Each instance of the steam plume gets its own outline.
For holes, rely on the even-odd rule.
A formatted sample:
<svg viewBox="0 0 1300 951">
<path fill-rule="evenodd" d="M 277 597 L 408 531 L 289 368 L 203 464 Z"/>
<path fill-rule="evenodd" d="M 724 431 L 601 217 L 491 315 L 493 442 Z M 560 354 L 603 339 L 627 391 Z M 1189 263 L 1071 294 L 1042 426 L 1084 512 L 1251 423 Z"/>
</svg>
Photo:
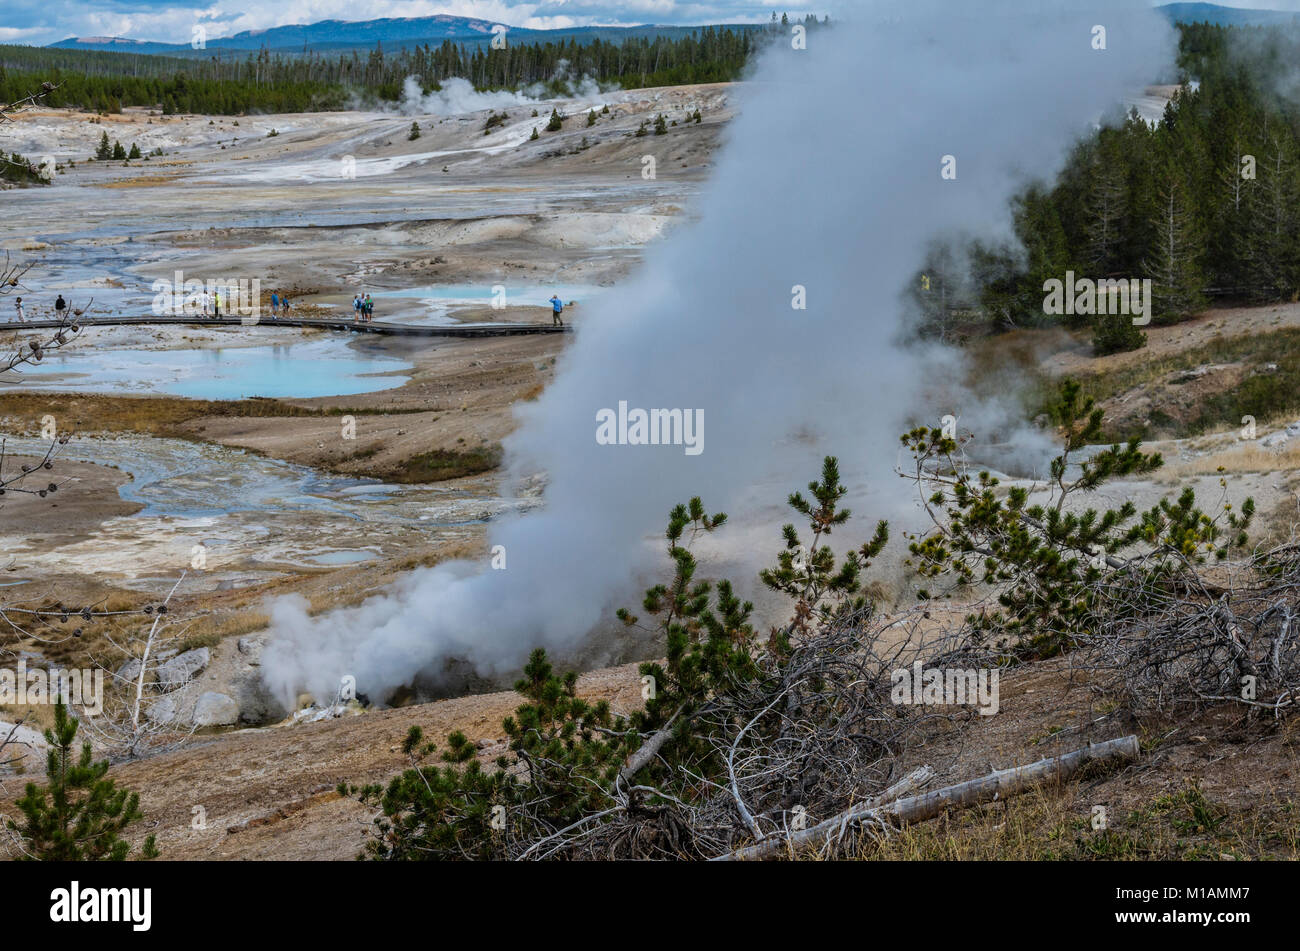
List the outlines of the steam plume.
<svg viewBox="0 0 1300 951">
<path fill-rule="evenodd" d="M 898 432 L 906 421 L 930 413 L 924 399 L 934 373 L 931 355 L 901 345 L 899 294 L 935 233 L 956 231 L 1000 237 L 1009 229 L 1008 199 L 1027 175 L 1051 178 L 1070 143 L 1110 106 L 1164 67 L 1171 49 L 1170 27 L 1142 1 L 1077 4 L 1056 0 L 1010 0 L 969 7 L 929 0 L 878 5 L 855 22 L 810 34 L 806 51 L 784 42 L 763 57 L 740 93 L 740 111 L 693 222 L 650 250 L 637 276 L 605 295 L 598 312 L 588 313 L 549 390 L 519 412 L 521 426 L 506 446 L 511 475 L 547 472 L 545 509 L 495 525 L 490 542 L 506 546 L 507 570 L 463 562 L 416 571 L 385 595 L 312 619 L 300 599 L 273 605 L 273 637 L 262 659 L 266 681 L 288 701 L 299 688 L 328 699 L 346 674 L 374 698 L 451 658 L 464 659 L 487 677 L 515 671 L 535 645 L 570 651 L 598 623 L 659 546 L 646 545 L 673 504 L 700 493 L 710 508 L 733 513 L 773 503 L 815 474 L 822 453 L 838 454 L 842 472 L 865 479 L 860 516 L 889 515 Z M 688 456 L 679 445 L 598 445 L 596 413 L 623 401 L 633 408 L 703 409 L 704 452 Z M 944 155 L 956 158 L 956 181 L 939 176 Z M 806 287 L 807 310 L 792 309 L 793 286 Z M 767 508 L 771 541 L 785 515 Z M 1105 27 L 1106 49 L 1094 49 L 1094 26 Z M 651 137 L 646 154 L 666 151 Z"/>
</svg>

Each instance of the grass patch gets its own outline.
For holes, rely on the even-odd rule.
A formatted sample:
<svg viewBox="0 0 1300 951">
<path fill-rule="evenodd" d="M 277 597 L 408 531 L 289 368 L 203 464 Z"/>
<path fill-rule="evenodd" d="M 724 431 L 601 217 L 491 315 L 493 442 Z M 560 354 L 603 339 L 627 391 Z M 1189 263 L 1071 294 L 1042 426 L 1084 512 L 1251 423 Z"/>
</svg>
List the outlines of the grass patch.
<svg viewBox="0 0 1300 951">
<path fill-rule="evenodd" d="M 477 474 L 497 468 L 501 463 L 502 449 L 498 444 L 463 451 L 439 449 L 413 456 L 374 474 L 383 480 L 400 483 L 421 483 L 434 482 Z"/>
<path fill-rule="evenodd" d="M 1208 364 L 1242 364 L 1248 373 L 1236 386 L 1204 397 L 1191 418 L 1180 420 L 1154 409 L 1147 425 L 1129 424 L 1105 429 L 1106 440 L 1149 439 L 1156 433 L 1181 437 L 1203 434 L 1248 415 L 1263 423 L 1293 416 L 1300 411 L 1300 329 L 1284 329 L 1257 335 L 1216 338 L 1208 343 L 1173 354 L 1096 373 L 1078 375 L 1085 394 L 1101 402 L 1174 375 L 1176 383 L 1193 379 L 1185 373 Z M 1028 415 L 1041 413 L 1047 403 L 1040 401 Z M 1275 369 L 1264 370 L 1265 365 L 1273 365 Z"/>
<path fill-rule="evenodd" d="M 1300 859 L 1300 809 L 1294 801 L 1257 802 L 1236 811 L 1208 798 L 1194 781 L 1179 792 L 1155 797 L 1142 807 L 1123 814 L 1110 808 L 1105 829 L 1092 828 L 1093 802 L 1086 799 L 1077 785 L 1041 788 L 1025 795 L 975 808 L 957 811 L 860 843 L 856 857 L 867 860 L 1015 860 L 1038 861 L 1136 860 L 1218 860 L 1225 855 L 1238 859 Z"/>
<path fill-rule="evenodd" d="M 349 415 L 390 415 L 425 412 L 421 409 L 368 408 L 364 409 L 339 407 L 321 408 L 303 407 L 277 399 L 257 398 L 228 401 L 199 400 L 162 396 L 120 396 L 93 394 L 0 393 L 0 417 L 11 417 L 26 425 L 21 431 L 30 434 L 39 432 L 43 415 L 52 414 L 59 420 L 61 430 L 128 432 L 193 439 L 193 435 L 181 427 L 189 421 L 205 417 L 267 418 L 319 418 Z"/>
</svg>

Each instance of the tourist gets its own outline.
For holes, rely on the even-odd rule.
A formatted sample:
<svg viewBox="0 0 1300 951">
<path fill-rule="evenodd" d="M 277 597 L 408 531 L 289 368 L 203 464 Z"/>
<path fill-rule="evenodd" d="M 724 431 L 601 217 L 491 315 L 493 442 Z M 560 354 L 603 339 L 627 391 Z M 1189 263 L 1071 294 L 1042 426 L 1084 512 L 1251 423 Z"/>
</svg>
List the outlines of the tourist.
<svg viewBox="0 0 1300 951">
<path fill-rule="evenodd" d="M 273 291 L 271 295 L 271 312 L 273 319 L 278 315 L 280 299 L 277 292 Z"/>
<path fill-rule="evenodd" d="M 18 297 L 15 302 L 15 306 L 18 322 L 26 322 L 25 314 L 21 297 Z"/>
<path fill-rule="evenodd" d="M 354 322 L 359 322 L 361 318 L 362 302 L 360 293 L 354 297 L 353 307 L 354 309 Z"/>
<path fill-rule="evenodd" d="M 55 305 L 56 315 L 60 320 L 64 317 L 64 312 L 67 308 L 67 304 L 61 294 L 56 299 Z"/>
<path fill-rule="evenodd" d="M 563 326 L 561 315 L 563 311 L 563 303 L 557 295 L 554 294 L 550 300 L 553 310 L 553 325 L 558 325 Z"/>
<path fill-rule="evenodd" d="M 222 295 L 219 289 L 214 292 L 214 318 L 219 320 L 221 317 Z"/>
</svg>

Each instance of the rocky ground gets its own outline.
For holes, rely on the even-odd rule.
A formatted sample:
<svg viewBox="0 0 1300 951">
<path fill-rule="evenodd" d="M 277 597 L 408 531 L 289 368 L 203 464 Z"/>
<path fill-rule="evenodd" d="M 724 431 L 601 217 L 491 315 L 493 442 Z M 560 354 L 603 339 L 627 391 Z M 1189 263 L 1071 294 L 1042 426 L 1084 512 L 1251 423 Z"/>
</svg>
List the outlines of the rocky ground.
<svg viewBox="0 0 1300 951">
<path fill-rule="evenodd" d="M 333 791 L 337 782 L 382 782 L 406 763 L 398 744 L 412 723 L 437 740 L 458 729 L 477 742 L 485 763 L 502 751 L 501 721 L 521 700 L 501 690 L 384 710 L 353 704 L 291 712 L 266 695 L 257 676 L 269 595 L 297 592 L 318 608 L 358 602 L 417 565 L 483 552 L 485 523 L 513 507 L 535 504 L 541 483 L 510 499 L 496 485 L 494 450 L 514 426 L 513 406 L 535 397 L 550 381 L 565 338 L 541 336 L 477 340 L 337 341 L 337 347 L 402 359 L 402 386 L 349 396 L 294 397 L 259 406 L 144 395 L 61 394 L 11 379 L 0 384 L 0 430 L 21 440 L 8 447 L 3 470 L 34 460 L 43 416 L 78 434 L 57 466 L 55 495 L 6 495 L 0 527 L 0 599 L 9 604 L 124 609 L 156 604 L 185 571 L 172 606 L 173 636 L 162 659 L 177 687 L 153 713 L 189 740 L 177 750 L 114 765 L 114 775 L 140 793 L 149 828 L 168 858 L 351 858 L 363 845 L 368 812 Z M 0 245 L 35 265 L 24 281 L 34 313 L 60 292 L 121 314 L 147 312 L 155 279 L 241 275 L 292 295 L 298 308 L 345 309 L 353 295 L 454 284 L 473 294 L 435 317 L 462 321 L 550 319 L 535 300 L 498 311 L 486 303 L 496 284 L 522 291 L 557 284 L 595 288 L 617 281 L 689 210 L 730 114 L 727 86 L 628 92 L 509 108 L 507 122 L 484 134 L 486 111 L 460 116 L 357 114 L 224 118 L 28 113 L 12 149 L 61 163 L 55 187 L 8 192 Z M 1147 350 L 1097 360 L 1079 335 L 1037 332 L 1002 337 L 1003 349 L 1025 355 L 1051 375 L 1140 373 L 1142 386 L 1117 386 L 1104 405 L 1111 417 L 1140 421 L 1164 401 L 1150 386 L 1195 388 L 1246 370 L 1209 362 L 1180 384 L 1162 367 L 1195 347 L 1300 324 L 1300 309 L 1289 306 L 1212 312 L 1178 328 L 1150 328 Z M 1224 466 L 1234 504 L 1251 494 L 1276 527 L 1296 512 L 1298 425 L 1264 422 L 1248 441 L 1226 420 L 1215 432 L 1157 442 L 1171 465 L 1153 478 L 1118 481 L 1091 502 L 1153 504 L 1178 481 L 1216 498 Z M 923 752 L 946 783 L 1115 734 L 1084 690 L 1054 667 L 1020 673 L 1002 693 L 1005 714 Z M 1280 733 L 1236 746 L 1220 739 L 1236 727 L 1212 723 L 1160 741 L 1146 767 L 1096 784 L 1094 794 L 1124 805 L 1199 776 L 1216 796 L 1243 802 L 1294 782 L 1294 742 Z M 252 328 L 89 329 L 76 346 L 129 353 L 290 345 L 302 332 L 262 325 Z M 125 679 L 122 623 L 93 621 L 76 637 L 53 623 L 6 635 L 4 646 L 34 660 L 99 666 Z M 635 664 L 585 672 L 579 692 L 632 710 L 640 696 Z M 105 129 L 112 138 L 165 154 L 127 165 L 84 161 Z M 26 762 L 0 779 L 0 813 L 40 764 L 40 737 L 21 731 Z M 378 298 L 386 319 L 430 319 L 426 294 Z M 563 131 L 530 137 L 554 105 L 570 116 Z M 42 725 L 49 709 L 9 706 L 0 718 Z M 661 137 L 634 134 L 660 111 L 680 123 Z M 884 594 L 905 602 L 913 591 L 900 569 Z M 579 301 L 567 314 L 575 323 L 598 318 Z M 656 178 L 642 177 L 645 155 L 656 157 Z M 191 564 L 198 542 L 207 554 L 201 570 Z M 1246 754 L 1255 768 L 1242 783 L 1239 766 Z M 345 414 L 356 422 L 352 439 L 340 425 Z M 0 330 L 6 346 L 26 338 Z M 749 534 L 745 547 L 772 543 Z M 696 107 L 705 121 L 684 124 Z"/>
<path fill-rule="evenodd" d="M 488 109 L 450 116 L 404 112 L 225 117 L 165 116 L 141 108 L 110 116 L 34 109 L 6 128 L 6 149 L 57 163 L 52 187 L 8 191 L 0 247 L 25 266 L 21 289 L 28 316 L 46 315 L 58 293 L 99 315 L 150 313 L 159 281 L 231 279 L 258 282 L 267 308 L 272 290 L 292 297 L 297 313 L 349 312 L 354 293 L 376 293 L 376 318 L 390 320 L 551 321 L 544 288 L 598 288 L 620 279 L 688 207 L 730 114 L 728 86 L 599 93 L 584 98 L 518 103 L 485 135 Z M 0 594 L 11 607 L 81 604 L 131 609 L 158 602 L 185 572 L 170 607 L 184 621 L 169 651 L 196 660 L 182 688 L 153 713 L 186 728 L 275 723 L 289 713 L 260 692 L 255 667 L 267 596 L 295 591 L 320 608 L 360 600 L 416 565 L 479 552 L 488 520 L 536 502 L 539 485 L 504 499 L 493 476 L 501 440 L 514 426 L 512 407 L 539 394 L 551 377 L 565 338 L 551 336 L 482 339 L 350 338 L 274 327 L 268 321 L 251 328 L 87 328 L 68 349 L 129 363 L 136 354 L 208 354 L 234 361 L 242 349 L 313 346 L 402 366 L 398 387 L 347 396 L 292 397 L 270 407 L 169 397 L 142 377 L 94 393 L 58 394 L 60 381 L 83 382 L 69 373 L 40 379 L 14 371 L 0 379 L 0 429 L 10 437 L 1 467 L 6 474 L 37 461 L 46 419 L 75 434 L 49 475 L 61 491 L 44 495 L 8 493 L 0 526 Z M 5 635 L 5 646 L 35 661 L 120 670 L 126 652 L 121 628 L 92 619 L 75 636 L 34 623 Z M 102 134 L 149 157 L 125 163 L 89 161 Z M 670 123 L 665 136 L 635 134 L 662 113 Z M 451 304 L 429 303 L 430 286 L 458 288 Z M 0 330 L 0 343 L 17 348 L 31 335 Z M 28 712 L 43 723 L 47 709 L 11 707 L 11 722 Z M 580 323 L 591 312 L 575 299 L 565 318 Z M 552 107 L 566 116 L 562 131 L 545 130 Z"/>
</svg>

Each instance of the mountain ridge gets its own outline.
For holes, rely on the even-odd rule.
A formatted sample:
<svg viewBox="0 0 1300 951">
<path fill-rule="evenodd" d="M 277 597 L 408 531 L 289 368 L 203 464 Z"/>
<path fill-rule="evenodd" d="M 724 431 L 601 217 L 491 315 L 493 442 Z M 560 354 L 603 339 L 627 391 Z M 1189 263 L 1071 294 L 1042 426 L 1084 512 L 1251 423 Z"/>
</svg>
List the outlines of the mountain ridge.
<svg viewBox="0 0 1300 951">
<path fill-rule="evenodd" d="M 229 37 L 209 38 L 197 50 L 190 42 L 171 43 L 120 36 L 74 36 L 49 44 L 47 48 L 100 50 L 173 55 L 196 55 L 212 50 L 235 51 L 324 49 L 373 48 L 379 44 L 395 47 L 429 44 L 436 45 L 446 40 L 479 46 L 492 40 L 494 26 L 505 26 L 507 40 L 550 41 L 587 38 L 610 38 L 673 35 L 709 28 L 756 29 L 754 24 L 716 24 L 692 26 L 665 24 L 646 24 L 615 26 L 588 26 L 546 30 L 517 27 L 479 18 L 437 14 L 424 17 L 395 17 L 358 21 L 333 19 L 240 32 Z"/>
</svg>

